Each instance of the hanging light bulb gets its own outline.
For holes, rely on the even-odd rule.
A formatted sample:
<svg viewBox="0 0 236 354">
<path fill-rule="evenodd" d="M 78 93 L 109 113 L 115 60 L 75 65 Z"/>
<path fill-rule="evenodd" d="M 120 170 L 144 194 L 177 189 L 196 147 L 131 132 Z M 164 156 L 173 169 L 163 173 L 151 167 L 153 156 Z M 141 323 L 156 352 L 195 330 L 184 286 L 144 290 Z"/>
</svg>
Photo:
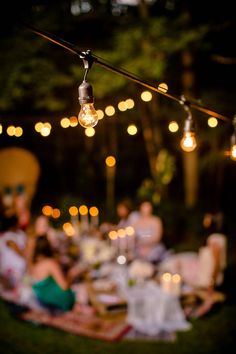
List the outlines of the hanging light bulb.
<svg viewBox="0 0 236 354">
<path fill-rule="evenodd" d="M 233 120 L 234 131 L 231 137 L 231 142 L 230 157 L 232 160 L 236 161 L 236 115 Z"/>
<path fill-rule="evenodd" d="M 188 116 L 185 122 L 184 130 L 184 134 L 182 139 L 181 140 L 180 144 L 182 149 L 186 152 L 191 152 L 196 148 L 197 144 L 195 136 L 195 130 L 194 123 L 191 112 L 187 103 L 184 97 L 182 97 L 182 98 L 184 102 L 184 109 L 187 111 L 188 115 Z"/>
<path fill-rule="evenodd" d="M 190 152 L 194 150 L 195 149 L 197 145 L 196 141 L 195 134 L 194 132 L 184 132 L 184 135 L 182 139 L 180 144 L 182 149 L 186 152 Z"/>
<path fill-rule="evenodd" d="M 93 104 L 94 102 L 92 86 L 86 81 L 82 81 L 84 82 L 79 86 L 79 101 L 81 105 L 81 109 L 78 116 L 78 120 L 81 126 L 85 127 L 83 128 L 94 127 L 98 122 L 98 115 L 95 109 Z"/>
</svg>

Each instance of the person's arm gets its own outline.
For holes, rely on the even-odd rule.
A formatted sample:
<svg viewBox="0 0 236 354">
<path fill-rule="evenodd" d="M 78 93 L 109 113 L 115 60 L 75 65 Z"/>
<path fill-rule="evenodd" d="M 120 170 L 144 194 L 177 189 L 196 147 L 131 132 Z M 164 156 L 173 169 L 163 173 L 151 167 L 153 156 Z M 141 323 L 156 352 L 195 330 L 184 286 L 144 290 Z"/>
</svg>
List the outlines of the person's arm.
<svg viewBox="0 0 236 354">
<path fill-rule="evenodd" d="M 218 274 L 219 274 L 220 270 L 220 249 L 217 243 L 212 243 L 210 247 L 211 247 L 212 252 L 214 260 L 214 268 L 212 276 L 212 287 L 214 287 L 216 283 Z"/>
<path fill-rule="evenodd" d="M 54 260 L 50 260 L 49 267 L 50 274 L 54 279 L 56 282 L 62 289 L 67 290 L 69 287 L 69 283 L 62 271 L 62 270 L 59 264 Z"/>
<path fill-rule="evenodd" d="M 12 240 L 8 240 L 6 243 L 8 247 L 15 251 L 16 253 L 22 257 L 26 256 L 25 255 L 25 254 L 24 250 L 21 250 L 17 244 Z"/>
</svg>

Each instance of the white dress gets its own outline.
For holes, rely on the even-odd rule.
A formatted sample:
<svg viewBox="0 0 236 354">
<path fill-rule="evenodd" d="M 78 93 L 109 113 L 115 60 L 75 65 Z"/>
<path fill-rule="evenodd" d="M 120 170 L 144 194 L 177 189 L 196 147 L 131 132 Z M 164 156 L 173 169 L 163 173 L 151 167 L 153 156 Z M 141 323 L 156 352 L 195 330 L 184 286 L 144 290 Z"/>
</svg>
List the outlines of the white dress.
<svg viewBox="0 0 236 354">
<path fill-rule="evenodd" d="M 12 231 L 8 231 L 4 233 L 0 236 L 0 274 L 4 277 L 9 278 L 10 276 L 12 282 L 15 283 L 19 281 L 23 276 L 26 270 L 26 262 L 25 258 L 21 256 L 15 251 L 7 245 L 8 241 L 12 241 L 17 244 L 17 245 L 22 251 L 25 249 L 26 241 L 26 235 L 22 230 L 18 230 L 14 232 Z"/>
</svg>

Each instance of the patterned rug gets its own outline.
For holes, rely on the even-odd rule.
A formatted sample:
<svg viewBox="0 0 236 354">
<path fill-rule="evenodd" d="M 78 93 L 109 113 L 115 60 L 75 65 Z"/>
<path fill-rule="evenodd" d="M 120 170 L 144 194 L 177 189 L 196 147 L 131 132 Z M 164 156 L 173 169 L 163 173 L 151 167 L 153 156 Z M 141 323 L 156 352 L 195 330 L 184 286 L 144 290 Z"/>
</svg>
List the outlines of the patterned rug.
<svg viewBox="0 0 236 354">
<path fill-rule="evenodd" d="M 105 318 L 94 315 L 86 315 L 73 312 L 68 312 L 60 314 L 50 314 L 46 312 L 31 310 L 21 314 L 21 319 L 34 323 L 53 327 L 71 333 L 78 335 L 86 336 L 98 339 L 109 341 L 116 341 L 122 338 L 131 328 L 126 322 L 124 316 L 116 316 L 109 318 Z"/>
</svg>

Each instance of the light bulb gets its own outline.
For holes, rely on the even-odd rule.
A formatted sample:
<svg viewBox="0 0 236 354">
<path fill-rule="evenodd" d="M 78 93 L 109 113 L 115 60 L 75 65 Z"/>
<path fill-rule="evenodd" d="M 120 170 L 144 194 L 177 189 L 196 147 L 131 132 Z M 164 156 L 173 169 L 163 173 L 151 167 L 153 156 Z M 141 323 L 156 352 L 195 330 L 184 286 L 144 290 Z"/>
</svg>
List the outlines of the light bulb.
<svg viewBox="0 0 236 354">
<path fill-rule="evenodd" d="M 236 161 L 236 145 L 232 145 L 230 153 L 230 157 L 232 160 Z"/>
<path fill-rule="evenodd" d="M 94 127 L 98 122 L 98 115 L 94 107 L 93 103 L 94 103 L 92 86 L 86 81 L 83 81 L 81 85 L 79 87 L 79 101 L 81 105 L 81 109 L 78 116 L 78 120 L 81 126 L 85 127 L 83 128 Z"/>
<path fill-rule="evenodd" d="M 83 128 L 94 127 L 98 122 L 98 115 L 94 107 L 93 103 L 84 103 L 86 104 L 81 104 L 81 109 L 78 116 L 78 120 L 81 126 L 85 127 Z"/>
<path fill-rule="evenodd" d="M 181 147 L 184 151 L 189 152 L 193 151 L 196 147 L 197 145 L 195 136 L 194 132 L 185 132 L 183 137 L 180 143 Z"/>
</svg>

